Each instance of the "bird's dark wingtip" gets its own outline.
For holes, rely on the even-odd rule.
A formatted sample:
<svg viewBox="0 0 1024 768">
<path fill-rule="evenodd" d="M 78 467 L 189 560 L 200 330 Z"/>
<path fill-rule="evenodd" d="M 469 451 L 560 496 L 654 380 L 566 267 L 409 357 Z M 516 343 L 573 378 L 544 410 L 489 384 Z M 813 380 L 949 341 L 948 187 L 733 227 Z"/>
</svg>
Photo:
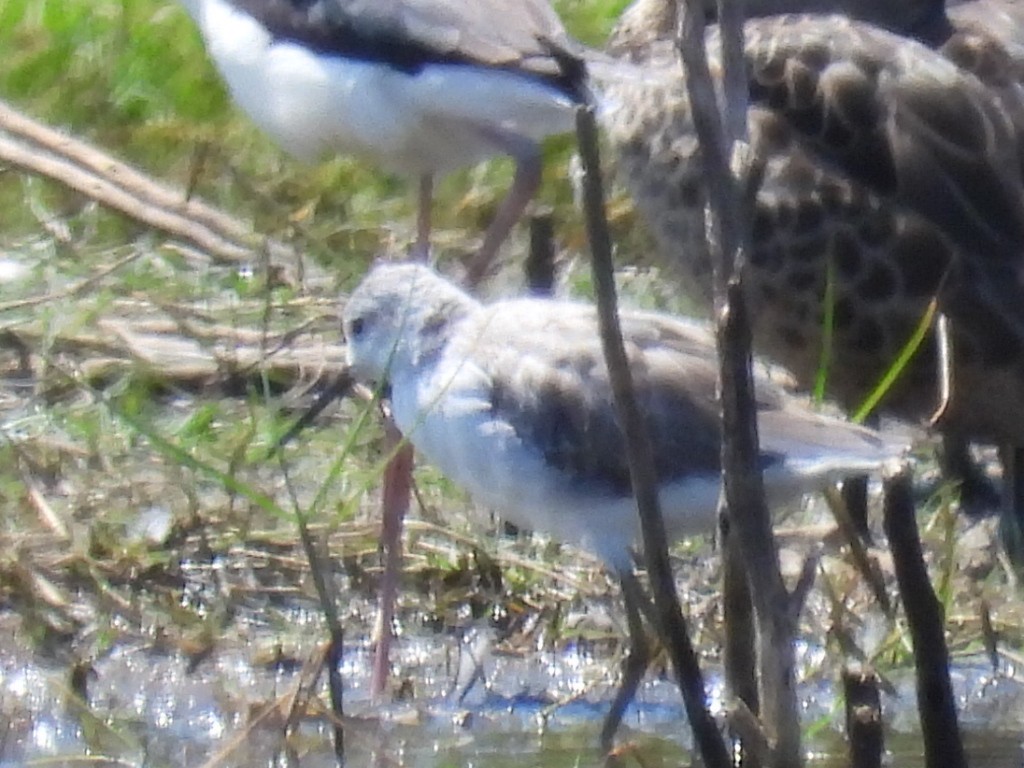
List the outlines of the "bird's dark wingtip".
<svg viewBox="0 0 1024 768">
<path fill-rule="evenodd" d="M 556 63 L 559 71 L 558 81 L 566 91 L 570 95 L 581 104 L 595 104 L 595 98 L 589 86 L 589 77 L 585 49 L 580 46 L 569 46 L 563 41 L 558 41 L 542 37 L 539 41 Z"/>
</svg>

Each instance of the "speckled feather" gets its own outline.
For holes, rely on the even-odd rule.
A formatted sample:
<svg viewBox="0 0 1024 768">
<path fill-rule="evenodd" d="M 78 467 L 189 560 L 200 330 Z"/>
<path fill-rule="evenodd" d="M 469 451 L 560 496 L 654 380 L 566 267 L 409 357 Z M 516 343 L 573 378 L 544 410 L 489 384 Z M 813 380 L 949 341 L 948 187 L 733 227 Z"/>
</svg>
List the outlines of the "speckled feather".
<svg viewBox="0 0 1024 768">
<path fill-rule="evenodd" d="M 753 145 L 765 164 L 765 177 L 756 199 L 753 248 L 745 281 L 758 351 L 791 369 L 803 386 L 811 386 L 821 365 L 825 284 L 831 263 L 835 282 L 835 335 L 828 381 L 832 395 L 850 408 L 859 405 L 902 350 L 935 295 L 953 323 L 954 399 L 944 414 L 945 427 L 972 436 L 1016 440 L 1024 431 L 1024 193 L 1020 132 L 1024 127 L 1020 82 L 1008 48 L 989 37 L 969 38 L 958 16 L 939 52 L 904 37 L 840 16 L 754 18 L 745 25 L 751 101 L 749 122 Z M 681 270 L 686 288 L 710 304 L 710 267 L 703 233 L 700 170 L 682 77 L 672 43 L 638 35 L 635 49 L 621 38 L 614 44 L 645 64 L 649 81 L 627 89 L 611 84 L 610 95 L 624 107 L 608 114 L 607 128 L 619 155 L 620 169 L 669 262 Z M 935 345 L 930 337 L 908 371 L 887 394 L 882 406 L 902 416 L 928 417 L 938 405 Z"/>
</svg>

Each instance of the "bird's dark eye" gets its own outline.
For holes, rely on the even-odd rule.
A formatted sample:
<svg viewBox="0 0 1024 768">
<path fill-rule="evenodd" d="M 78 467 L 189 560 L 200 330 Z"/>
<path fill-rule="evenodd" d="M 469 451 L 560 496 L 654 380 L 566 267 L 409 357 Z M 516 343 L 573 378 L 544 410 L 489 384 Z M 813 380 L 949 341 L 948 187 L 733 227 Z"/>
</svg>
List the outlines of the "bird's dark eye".
<svg viewBox="0 0 1024 768">
<path fill-rule="evenodd" d="M 365 322 L 364 318 L 356 318 L 350 323 L 349 334 L 353 339 L 359 337 L 363 332 L 365 328 Z"/>
</svg>

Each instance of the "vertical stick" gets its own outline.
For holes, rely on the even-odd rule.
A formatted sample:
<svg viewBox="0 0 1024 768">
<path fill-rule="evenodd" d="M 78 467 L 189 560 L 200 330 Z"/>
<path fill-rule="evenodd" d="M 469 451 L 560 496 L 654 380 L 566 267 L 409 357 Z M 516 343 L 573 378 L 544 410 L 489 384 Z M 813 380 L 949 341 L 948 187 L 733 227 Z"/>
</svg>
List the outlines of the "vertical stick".
<svg viewBox="0 0 1024 768">
<path fill-rule="evenodd" d="M 702 4 L 697 0 L 687 0 L 679 5 L 677 41 L 706 179 L 709 242 L 715 273 L 715 291 L 722 399 L 723 468 L 725 493 L 732 525 L 746 566 L 755 615 L 763 724 L 773 748 L 772 766 L 802 766 L 801 734 L 795 682 L 794 625 L 789 597 L 779 570 L 777 550 L 764 497 L 751 370 L 751 337 L 743 293 L 740 283 L 742 261 L 749 242 L 750 216 L 744 204 L 756 176 L 745 161 L 747 93 L 743 47 L 743 0 L 719 1 L 725 93 L 724 128 L 706 55 Z M 733 159 L 742 161 L 734 169 Z"/>
<path fill-rule="evenodd" d="M 553 294 L 555 278 L 554 222 L 550 210 L 531 216 L 529 221 L 530 245 L 525 267 L 527 289 L 532 296 L 549 296 Z"/>
<path fill-rule="evenodd" d="M 878 678 L 870 668 L 862 670 L 849 668 L 843 671 L 842 680 L 844 692 L 846 730 L 849 747 L 850 763 L 851 768 L 880 768 L 884 749 L 884 736 Z"/>
<path fill-rule="evenodd" d="M 753 716 L 758 716 L 760 709 L 757 682 L 757 661 L 754 643 L 756 632 L 747 573 L 739 543 L 735 535 L 729 529 L 727 513 L 722 516 L 723 600 L 724 645 L 723 654 L 727 688 L 731 695 L 740 699 Z M 745 749 L 741 739 L 741 763 L 744 768 L 760 768 L 757 753 Z M 742 734 L 733 733 L 733 738 L 742 738 Z"/>
<path fill-rule="evenodd" d="M 910 473 L 906 469 L 885 480 L 884 525 L 894 563 L 897 581 L 907 616 L 914 654 L 918 705 L 924 742 L 925 764 L 928 768 L 967 768 L 949 673 L 949 658 L 944 633 L 942 608 L 932 587 L 923 558 L 915 514 Z"/>
<path fill-rule="evenodd" d="M 658 630 L 671 656 L 694 737 L 704 763 L 709 768 L 729 768 L 729 756 L 714 720 L 707 708 L 703 678 L 679 604 L 667 552 L 667 538 L 660 510 L 651 442 L 637 404 L 618 319 L 610 237 L 605 213 L 596 123 L 592 106 L 577 109 L 577 133 L 583 166 L 584 209 L 592 259 L 602 345 L 611 381 L 616 408 L 623 426 L 630 477 L 640 519 L 645 556 L 658 619 Z"/>
</svg>

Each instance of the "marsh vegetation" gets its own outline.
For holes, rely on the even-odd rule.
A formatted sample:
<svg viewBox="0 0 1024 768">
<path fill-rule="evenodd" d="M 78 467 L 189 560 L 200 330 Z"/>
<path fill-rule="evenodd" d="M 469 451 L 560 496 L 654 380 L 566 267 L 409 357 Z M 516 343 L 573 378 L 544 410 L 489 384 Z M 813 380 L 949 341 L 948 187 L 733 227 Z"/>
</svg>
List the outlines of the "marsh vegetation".
<svg viewBox="0 0 1024 768">
<path fill-rule="evenodd" d="M 353 764 L 440 765 L 576 765 L 596 756 L 595 730 L 616 684 L 624 634 L 615 585 L 592 558 L 529 533 L 512 535 L 427 466 L 417 468 L 417 503 L 408 530 L 399 610 L 394 704 L 375 707 L 366 693 L 379 561 L 376 542 L 383 440 L 374 408 L 355 399 L 338 404 L 273 461 L 267 451 L 341 365 L 337 301 L 380 252 L 403 248 L 414 239 L 414 197 L 409 186 L 349 157 L 309 167 L 289 160 L 231 106 L 187 16 L 176 4 L 157 0 L 0 0 L 0 96 L 15 109 L 109 153 L 181 195 L 203 200 L 237 221 L 238 251 L 210 253 L 184 231 L 152 226 L 12 160 L 15 148 L 46 156 L 54 149 L 0 123 L 0 565 L 0 764 L 272 765 L 289 753 L 307 765 L 331 764 L 320 655 L 325 630 L 295 522 L 302 517 L 323 549 L 346 629 L 345 675 Z M 1020 680 L 1024 619 L 1013 575 L 998 562 L 993 523 L 956 516 L 955 492 L 930 476 L 923 448 L 920 521 L 936 588 L 944 605 L 965 727 L 981 733 L 995 764 L 1017 754 L 1024 693 Z M 836 750 L 842 713 L 834 681 L 850 659 L 871 663 L 882 675 L 892 731 L 910 735 L 915 727 L 909 645 L 904 625 L 881 610 L 818 499 L 782 520 L 784 569 L 795 580 L 807 553 L 820 554 L 816 586 L 803 612 L 799 654 L 804 716 L 814 748 Z M 498 161 L 463 173 L 439 186 L 435 241 L 443 262 L 469 254 L 507 184 L 510 167 Z M 689 746 L 676 688 L 655 672 L 628 720 L 637 765 L 679 764 Z M 551 140 L 542 202 L 554 211 L 562 287 L 586 295 L 589 289 L 583 229 L 570 182 L 572 140 Z M 710 670 L 719 664 L 718 558 L 711 541 L 695 540 L 675 550 L 674 563 L 698 645 Z M 609 203 L 623 290 L 629 302 L 678 310 L 682 303 L 648 263 L 649 244 L 620 192 Z M 558 7 L 576 36 L 599 45 L 623 0 L 562 0 Z M 505 250 L 508 266 L 490 290 L 516 291 L 528 237 L 521 227 Z M 869 552 L 884 583 L 893 579 L 886 553 Z"/>
</svg>

